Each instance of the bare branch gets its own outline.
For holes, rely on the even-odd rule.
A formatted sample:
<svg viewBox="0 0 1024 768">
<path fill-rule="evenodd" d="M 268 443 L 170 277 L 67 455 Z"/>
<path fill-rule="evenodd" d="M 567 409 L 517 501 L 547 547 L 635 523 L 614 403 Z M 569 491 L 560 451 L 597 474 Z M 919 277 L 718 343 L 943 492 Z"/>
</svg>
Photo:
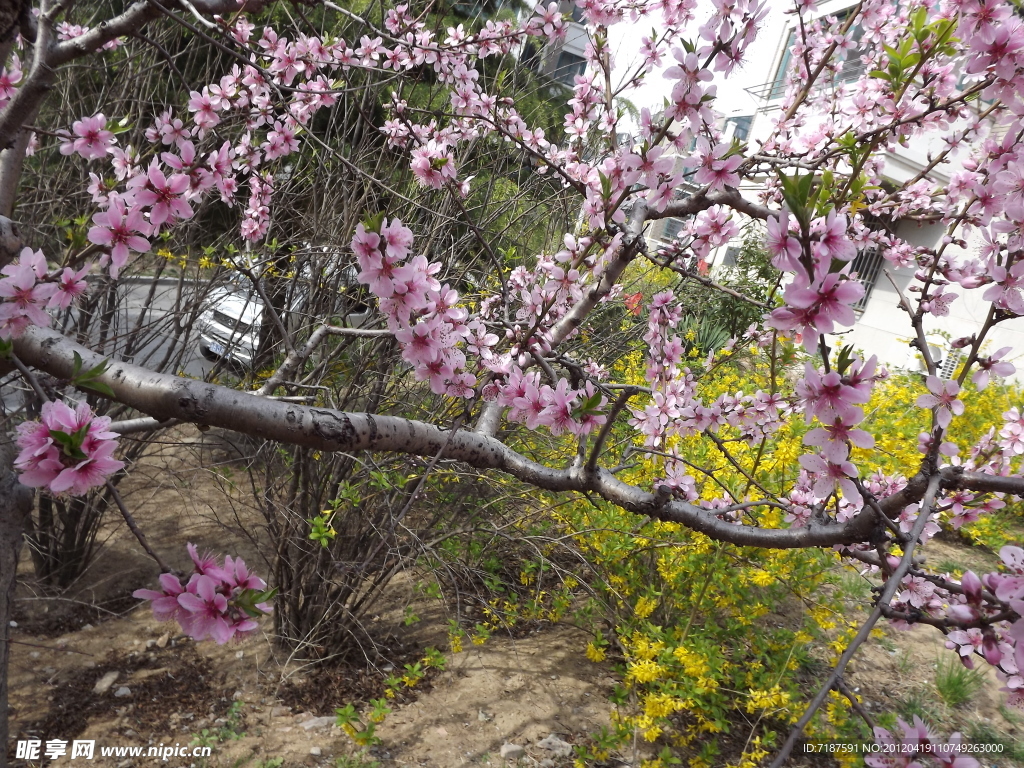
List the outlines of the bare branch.
<svg viewBox="0 0 1024 768">
<path fill-rule="evenodd" d="M 278 401 L 212 384 L 155 372 L 123 362 L 114 362 L 97 380 L 110 386 L 117 401 L 162 420 L 175 418 L 203 425 L 215 426 L 271 440 L 327 451 L 384 451 L 434 456 L 449 439 L 448 431 L 427 423 L 396 417 L 337 411 Z M 772 548 L 797 548 L 848 544 L 868 539 L 878 524 L 874 512 L 867 510 L 842 524 L 814 524 L 798 529 L 764 529 L 727 523 L 708 510 L 680 501 L 660 502 L 656 495 L 625 483 L 603 468 L 588 474 L 581 465 L 558 469 L 532 461 L 491 436 L 463 431 L 452 437 L 446 456 L 481 469 L 497 469 L 538 488 L 555 491 L 589 491 L 626 510 L 685 525 L 714 539 L 739 545 Z M 87 369 L 98 365 L 105 358 L 54 331 L 34 326 L 15 341 L 15 350 L 22 361 L 65 380 L 71 376 L 75 351 L 80 354 Z M 904 499 L 920 486 L 912 481 L 902 493 Z"/>
</svg>

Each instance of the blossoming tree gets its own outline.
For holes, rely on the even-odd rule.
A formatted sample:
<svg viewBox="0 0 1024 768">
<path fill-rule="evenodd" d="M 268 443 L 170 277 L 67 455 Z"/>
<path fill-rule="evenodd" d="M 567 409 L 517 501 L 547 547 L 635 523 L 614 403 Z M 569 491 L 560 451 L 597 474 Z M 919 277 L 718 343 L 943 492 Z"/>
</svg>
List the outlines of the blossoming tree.
<svg viewBox="0 0 1024 768">
<path fill-rule="evenodd" d="M 68 3 L 18 5 L 0 45 L 0 212 L 3 216 L 0 353 L 44 401 L 40 419 L 19 425 L 13 466 L 22 484 L 50 494 L 81 493 L 125 468 L 113 456 L 117 434 L 172 422 L 214 426 L 320 451 L 388 451 L 458 461 L 553 492 L 590 494 L 640 516 L 676 523 L 724 543 L 763 548 L 829 548 L 880 573 L 885 583 L 866 622 L 775 759 L 781 764 L 804 725 L 840 680 L 847 662 L 880 619 L 935 626 L 967 665 L 976 659 L 997 667 L 1013 702 L 1024 699 L 1024 551 L 1004 548 L 1005 573 L 965 574 L 961 581 L 926 571 L 914 552 L 947 519 L 966 525 L 1023 492 L 1024 417 L 1014 409 L 976 446 L 952 444 L 948 431 L 971 405 L 960 394 L 1014 373 L 1009 349 L 987 350 L 992 330 L 1024 314 L 1024 143 L 1024 27 L 1010 2 L 991 0 L 862 1 L 841 20 L 817 15 L 814 0 L 799 0 L 791 10 L 799 31 L 784 103 L 769 138 L 756 148 L 724 141 L 713 111 L 717 82 L 740 66 L 769 9 L 759 0 L 580 0 L 589 39 L 586 74 L 575 77 L 559 142 L 528 122 L 488 70 L 488 61 L 561 39 L 567 21 L 554 2 L 511 18 L 432 30 L 412 4 L 388 7 L 378 21 L 325 2 L 321 10 L 362 26 L 353 39 L 274 29 L 258 4 L 221 0 L 136 1 L 116 16 L 75 24 Z M 391 93 L 376 128 L 391 150 L 401 153 L 422 189 L 451 202 L 452 221 L 479 233 L 462 203 L 474 188 L 459 167 L 470 150 L 517 153 L 552 185 L 580 196 L 580 225 L 525 266 L 497 253 L 479 236 L 489 272 L 469 296 L 460 294 L 459 265 L 431 250 L 429 234 L 410 230 L 400 195 L 383 211 L 368 206 L 337 258 L 351 260 L 379 310 L 380 332 L 394 337 L 411 376 L 434 395 L 464 405 L 452 424 L 356 412 L 272 399 L 329 337 L 362 332 L 323 321 L 302 338 L 289 335 L 277 369 L 257 391 L 240 391 L 103 358 L 82 341 L 50 328 L 52 312 L 73 305 L 94 269 L 113 278 L 212 199 L 236 208 L 237 238 L 253 254 L 271 251 L 276 196 L 296 155 L 319 148 L 314 118 L 351 90 L 375 88 Z M 583 342 L 601 306 L 620 300 L 622 279 L 635 264 L 726 291 L 691 265 L 737 234 L 742 217 L 763 223 L 773 264 L 784 278 L 757 323 L 702 364 L 686 364 L 677 291 L 663 289 L 630 304 L 647 319 L 644 383 L 619 382 Z M 908 329 L 927 366 L 927 391 L 916 404 L 932 413 L 917 462 L 896 475 L 876 472 L 863 406 L 887 372 L 874 357 L 840 347 L 863 292 L 850 261 L 866 247 L 878 247 L 893 266 L 915 269 L 915 296 L 901 298 Z M 67 125 L 39 125 L 48 94 L 71 64 L 145 37 L 144 26 L 178 24 L 224 54 L 224 70 L 134 128 L 99 104 Z M 159 614 L 218 642 L 250 629 L 267 592 L 239 561 L 218 565 L 194 556 L 196 572 L 187 586 L 168 574 L 148 597 Z M 94 170 L 86 245 L 60 255 L 37 248 L 16 206 L 27 154 L 51 151 Z M 790 420 L 806 421 L 805 452 L 779 479 L 761 482 L 759 462 L 742 467 L 751 480 L 741 495 L 723 491 L 680 448 L 682 440 L 702 435 L 732 464 L 731 442 L 762 446 Z M 926 322 L 967 291 L 982 291 L 988 312 L 980 329 L 953 342 L 967 354 L 956 379 L 941 380 L 926 339 Z M 770 388 L 703 400 L 698 376 L 738 348 L 753 345 L 773 356 Z M 662 114 L 642 113 L 636 135 L 623 143 L 616 98 L 670 57 L 671 99 Z M 882 155 L 894 145 L 935 137 L 945 143 L 918 177 L 898 186 L 883 177 Z M 659 20 L 637 69 L 615 70 L 606 29 L 643 16 Z M 38 383 L 40 373 L 124 404 L 140 415 L 122 424 L 95 417 L 87 404 L 57 400 Z M 655 460 L 659 477 L 643 487 L 621 481 L 612 432 L 629 428 L 631 448 Z M 936 247 L 918 246 L 869 226 L 865 215 L 936 222 L 945 232 Z M 564 456 L 544 464 L 510 447 L 520 428 L 560 437 Z M 651 221 L 683 217 L 688 225 L 667 249 L 654 250 L 644 237 Z M 427 78 L 449 94 L 445 108 L 423 110 L 401 86 Z M 866 67 L 860 78 L 837 87 L 835 74 L 856 46 Z M 802 342 L 802 361 L 786 364 L 781 350 Z M 782 525 L 764 524 L 763 511 L 784 510 Z M 907 738 L 926 744 L 933 736 L 908 725 Z M 957 169 L 948 185 L 933 180 L 949 167 Z M 811 142 L 800 130 L 811 122 L 818 127 Z M 15 494 L 0 501 L 14 515 Z"/>
</svg>

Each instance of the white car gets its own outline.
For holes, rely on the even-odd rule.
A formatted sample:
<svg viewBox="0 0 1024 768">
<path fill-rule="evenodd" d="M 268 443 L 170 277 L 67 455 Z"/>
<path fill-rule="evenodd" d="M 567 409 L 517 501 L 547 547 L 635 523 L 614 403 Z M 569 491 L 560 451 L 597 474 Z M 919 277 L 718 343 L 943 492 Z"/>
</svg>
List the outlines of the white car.
<svg viewBox="0 0 1024 768">
<path fill-rule="evenodd" d="M 249 279 L 243 275 L 235 273 L 228 284 L 210 291 L 208 308 L 200 316 L 198 325 L 200 334 L 199 348 L 202 355 L 208 359 L 221 358 L 248 367 L 256 357 L 264 311 L 263 301 Z M 306 267 L 297 285 L 299 289 L 293 291 L 285 322 L 290 329 L 304 308 L 309 294 L 309 274 L 314 271 Z M 343 322 L 348 327 L 362 327 L 373 317 L 369 306 L 360 306 L 357 310 L 346 313 Z M 354 271 L 351 267 L 342 272 L 344 285 L 355 284 Z"/>
<path fill-rule="evenodd" d="M 199 319 L 200 342 L 199 347 L 201 354 L 208 359 L 224 358 L 245 366 L 251 365 L 255 357 L 259 342 L 259 337 L 263 314 L 263 302 L 246 278 L 234 281 L 225 287 L 214 289 L 209 296 L 210 307 L 202 313 Z"/>
</svg>

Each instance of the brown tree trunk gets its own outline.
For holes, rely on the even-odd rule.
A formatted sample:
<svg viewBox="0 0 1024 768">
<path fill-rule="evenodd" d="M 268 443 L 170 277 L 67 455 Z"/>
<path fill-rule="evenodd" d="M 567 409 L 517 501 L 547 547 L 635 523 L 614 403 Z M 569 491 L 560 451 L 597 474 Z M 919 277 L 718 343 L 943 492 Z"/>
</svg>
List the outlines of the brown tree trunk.
<svg viewBox="0 0 1024 768">
<path fill-rule="evenodd" d="M 19 483 L 12 467 L 15 450 L 13 443 L 2 443 L 0 447 L 0 626 L 0 708 L 0 768 L 6 768 L 9 741 L 8 704 L 8 673 L 9 649 L 17 566 L 25 525 L 31 509 L 32 491 Z"/>
</svg>

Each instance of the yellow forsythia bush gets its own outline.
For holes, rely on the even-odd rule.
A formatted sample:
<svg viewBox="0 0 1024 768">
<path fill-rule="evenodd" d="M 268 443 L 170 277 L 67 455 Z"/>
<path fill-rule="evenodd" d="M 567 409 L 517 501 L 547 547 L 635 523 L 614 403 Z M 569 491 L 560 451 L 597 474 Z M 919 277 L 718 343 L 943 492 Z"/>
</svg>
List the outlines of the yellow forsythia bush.
<svg viewBox="0 0 1024 768">
<path fill-rule="evenodd" d="M 604 758 L 612 744 L 630 744 L 635 737 L 670 750 L 645 765 L 664 766 L 669 756 L 685 756 L 692 768 L 724 764 L 745 768 L 755 767 L 802 712 L 816 682 L 815 670 L 840 656 L 859 626 L 844 614 L 835 590 L 824 589 L 844 569 L 834 551 L 753 549 L 723 544 L 678 525 L 650 520 L 639 526 L 635 516 L 595 499 L 557 507 L 555 514 L 601 577 L 601 597 L 614 625 L 610 637 L 598 631 L 585 649 L 592 661 L 616 659 L 622 681 L 613 699 L 618 706 L 612 732 L 601 734 L 581 756 L 580 765 Z M 717 436 L 727 444 L 733 459 L 728 461 L 712 441 L 700 435 L 678 441 L 672 446 L 695 467 L 693 473 L 702 499 L 720 498 L 726 488 L 734 498 L 755 500 L 790 487 L 800 471 L 797 458 L 808 451 L 802 438 L 813 426 L 794 418 L 769 440 L 747 445 L 726 427 Z M 874 450 L 854 450 L 853 459 L 863 473 L 912 474 L 919 464 L 918 435 L 930 424 L 930 412 L 914 404 L 926 390 L 921 375 L 896 372 L 875 388 L 864 427 L 877 436 Z M 766 349 L 742 350 L 702 378 L 698 390 L 705 403 L 721 395 L 775 388 L 790 396 L 787 372 L 778 361 L 796 365 L 796 349 L 776 349 L 774 366 Z M 981 393 L 968 384 L 964 393 L 968 414 L 955 420 L 950 439 L 960 445 L 961 455 L 1002 420 L 1001 414 L 1021 402 L 1020 393 L 1011 387 L 991 385 Z M 809 736 L 827 738 L 854 733 L 847 699 L 835 694 L 806 731 Z M 624 481 L 648 488 L 661 473 L 658 457 L 637 452 L 630 457 L 633 466 L 619 474 Z M 1006 515 L 1001 512 L 964 528 L 964 533 L 993 547 L 1001 544 Z M 780 510 L 767 506 L 748 510 L 762 527 L 786 527 Z M 616 375 L 638 377 L 645 364 L 638 351 L 622 361 Z M 722 736 L 742 729 L 744 746 L 738 753 Z"/>
</svg>

